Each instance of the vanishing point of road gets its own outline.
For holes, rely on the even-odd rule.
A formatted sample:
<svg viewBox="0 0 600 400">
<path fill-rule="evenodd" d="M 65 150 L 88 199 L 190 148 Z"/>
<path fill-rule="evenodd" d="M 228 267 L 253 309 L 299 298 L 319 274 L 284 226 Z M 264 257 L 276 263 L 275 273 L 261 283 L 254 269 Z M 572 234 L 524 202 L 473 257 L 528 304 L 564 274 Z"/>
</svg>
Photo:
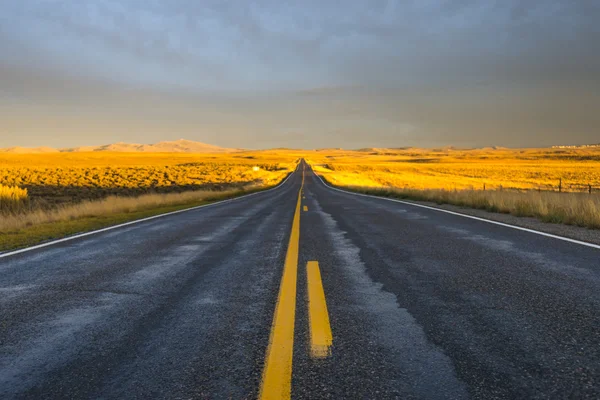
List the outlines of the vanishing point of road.
<svg viewBox="0 0 600 400">
<path fill-rule="evenodd" d="M 569 399 L 600 398 L 600 248 L 418 206 L 342 192 L 326 186 L 302 160 L 294 173 L 277 188 L 237 199 L 156 218 L 12 254 L 0 254 L 0 399 L 320 399 Z"/>
</svg>

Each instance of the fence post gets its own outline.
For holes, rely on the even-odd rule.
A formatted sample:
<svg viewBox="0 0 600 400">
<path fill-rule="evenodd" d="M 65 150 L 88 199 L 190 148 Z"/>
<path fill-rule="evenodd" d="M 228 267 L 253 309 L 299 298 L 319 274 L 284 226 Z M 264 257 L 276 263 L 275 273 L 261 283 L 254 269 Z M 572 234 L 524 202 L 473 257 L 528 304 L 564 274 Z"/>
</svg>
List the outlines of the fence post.
<svg viewBox="0 0 600 400">
<path fill-rule="evenodd" d="M 487 184 L 483 183 L 483 191 L 486 191 L 486 185 Z"/>
<path fill-rule="evenodd" d="M 592 188 L 591 184 L 588 184 L 589 194 L 592 194 Z"/>
<path fill-rule="evenodd" d="M 559 178 L 559 193 L 562 192 L 562 178 Z"/>
</svg>

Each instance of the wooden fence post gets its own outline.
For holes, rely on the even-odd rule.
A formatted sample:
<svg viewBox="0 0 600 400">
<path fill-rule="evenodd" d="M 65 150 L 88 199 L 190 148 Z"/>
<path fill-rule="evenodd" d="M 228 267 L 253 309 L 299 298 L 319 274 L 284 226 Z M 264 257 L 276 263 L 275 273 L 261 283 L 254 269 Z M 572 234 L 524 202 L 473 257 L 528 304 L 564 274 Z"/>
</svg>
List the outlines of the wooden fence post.
<svg viewBox="0 0 600 400">
<path fill-rule="evenodd" d="M 483 191 L 486 191 L 486 185 L 487 184 L 483 183 Z"/>
<path fill-rule="evenodd" d="M 559 178 L 559 187 L 558 185 L 559 189 L 559 193 L 562 192 L 562 178 Z"/>
</svg>

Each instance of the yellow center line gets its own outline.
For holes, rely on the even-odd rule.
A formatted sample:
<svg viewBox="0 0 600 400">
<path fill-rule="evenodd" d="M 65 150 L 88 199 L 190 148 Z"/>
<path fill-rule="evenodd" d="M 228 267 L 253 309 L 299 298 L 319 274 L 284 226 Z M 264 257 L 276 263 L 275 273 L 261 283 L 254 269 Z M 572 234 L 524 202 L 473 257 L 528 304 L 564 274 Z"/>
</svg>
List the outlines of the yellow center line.
<svg viewBox="0 0 600 400">
<path fill-rule="evenodd" d="M 332 334 L 325 297 L 324 289 L 322 283 L 318 261 L 309 261 L 307 264 L 308 305 L 309 315 L 310 337 L 311 344 L 310 347 L 311 357 L 316 358 L 323 358 L 331 356 Z"/>
<path fill-rule="evenodd" d="M 293 356 L 294 332 L 296 301 L 297 274 L 299 249 L 301 193 L 304 182 L 304 170 L 303 168 L 302 185 L 298 195 L 284 267 L 282 278 L 275 310 L 261 383 L 259 396 L 261 400 L 272 399 L 291 399 L 292 360 Z"/>
<path fill-rule="evenodd" d="M 308 207 L 306 206 L 305 205 L 303 209 L 305 212 L 308 211 Z"/>
</svg>

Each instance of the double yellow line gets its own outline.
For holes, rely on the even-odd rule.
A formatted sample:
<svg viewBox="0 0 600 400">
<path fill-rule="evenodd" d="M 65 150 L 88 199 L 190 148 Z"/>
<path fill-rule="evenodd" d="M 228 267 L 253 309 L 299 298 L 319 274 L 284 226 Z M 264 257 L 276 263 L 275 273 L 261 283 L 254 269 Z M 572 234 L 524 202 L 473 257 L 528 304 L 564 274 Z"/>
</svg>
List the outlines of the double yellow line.
<svg viewBox="0 0 600 400">
<path fill-rule="evenodd" d="M 304 181 L 304 170 L 303 168 L 302 183 L 298 195 L 284 267 L 280 288 L 275 310 L 261 383 L 259 396 L 260 400 L 273 399 L 291 399 L 292 364 L 293 354 L 298 266 L 300 231 L 300 214 Z M 332 336 L 319 267 L 317 261 L 309 261 L 307 265 L 307 279 L 309 302 L 309 317 L 311 348 L 311 356 L 317 358 L 327 357 L 330 353 L 330 349 L 332 342 Z"/>
</svg>

